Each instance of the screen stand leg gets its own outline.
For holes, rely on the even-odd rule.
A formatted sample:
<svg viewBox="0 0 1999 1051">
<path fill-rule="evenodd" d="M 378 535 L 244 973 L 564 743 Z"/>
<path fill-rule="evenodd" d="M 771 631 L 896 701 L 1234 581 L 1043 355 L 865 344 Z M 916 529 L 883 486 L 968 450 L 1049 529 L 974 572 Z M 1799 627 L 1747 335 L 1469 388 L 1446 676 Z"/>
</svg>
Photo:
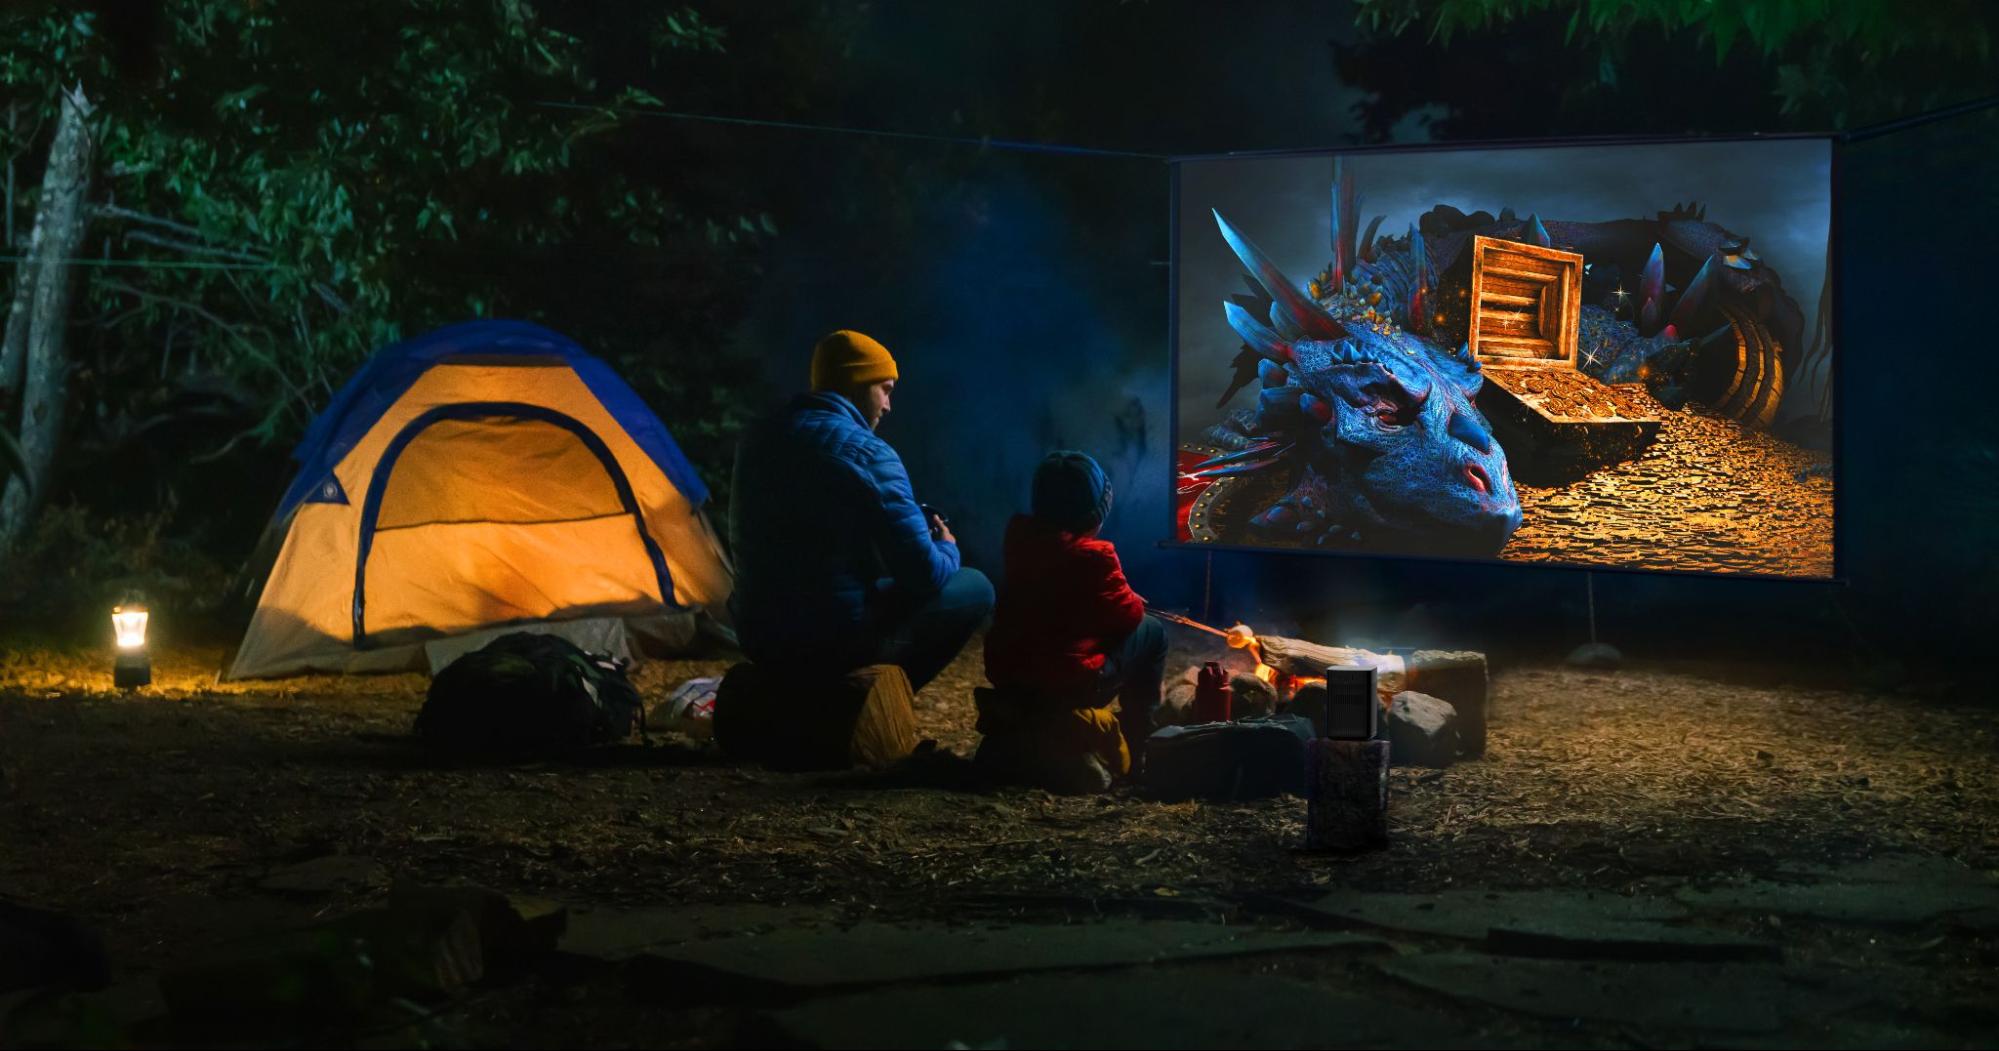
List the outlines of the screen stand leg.
<svg viewBox="0 0 1999 1051">
<path fill-rule="evenodd" d="M 1617 667 L 1622 661 L 1621 652 L 1615 647 L 1600 641 L 1598 633 L 1594 589 L 1594 573 L 1584 572 L 1589 635 L 1589 642 L 1573 650 L 1567 658 L 1567 663 L 1576 667 L 1594 669 L 1607 669 Z"/>
</svg>

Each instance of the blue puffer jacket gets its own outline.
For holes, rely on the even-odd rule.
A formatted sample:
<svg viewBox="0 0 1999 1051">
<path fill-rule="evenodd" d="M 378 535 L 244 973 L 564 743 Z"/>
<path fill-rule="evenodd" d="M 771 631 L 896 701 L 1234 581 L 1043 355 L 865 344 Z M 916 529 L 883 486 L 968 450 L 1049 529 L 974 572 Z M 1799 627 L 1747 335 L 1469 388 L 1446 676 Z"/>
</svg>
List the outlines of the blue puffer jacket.
<svg viewBox="0 0 1999 1051">
<path fill-rule="evenodd" d="M 860 411 L 845 397 L 827 391 L 801 395 L 782 411 L 752 427 L 738 446 L 729 531 L 737 577 L 730 605 L 741 644 L 753 661 L 787 655 L 810 659 L 869 659 L 882 615 L 893 607 L 911 605 L 938 593 L 961 564 L 956 544 L 934 541 L 899 456 L 869 428 Z"/>
</svg>

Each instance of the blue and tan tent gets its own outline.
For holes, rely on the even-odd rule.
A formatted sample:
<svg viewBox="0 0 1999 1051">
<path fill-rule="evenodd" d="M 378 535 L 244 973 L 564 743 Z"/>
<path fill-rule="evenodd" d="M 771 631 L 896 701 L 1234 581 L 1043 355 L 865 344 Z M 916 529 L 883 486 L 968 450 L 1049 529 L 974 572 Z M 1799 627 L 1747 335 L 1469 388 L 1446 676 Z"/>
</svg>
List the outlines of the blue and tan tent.
<svg viewBox="0 0 1999 1051">
<path fill-rule="evenodd" d="M 246 634 L 224 675 L 231 679 L 322 673 L 421 669 L 425 642 L 499 626 L 622 617 L 643 639 L 688 641 L 703 616 L 724 617 L 732 574 L 703 508 L 708 492 L 657 416 L 608 366 L 553 330 L 518 321 L 477 321 L 449 327 L 384 349 L 370 359 L 311 425 L 294 455 L 300 469 L 272 519 L 265 550 L 277 550 Z"/>
</svg>

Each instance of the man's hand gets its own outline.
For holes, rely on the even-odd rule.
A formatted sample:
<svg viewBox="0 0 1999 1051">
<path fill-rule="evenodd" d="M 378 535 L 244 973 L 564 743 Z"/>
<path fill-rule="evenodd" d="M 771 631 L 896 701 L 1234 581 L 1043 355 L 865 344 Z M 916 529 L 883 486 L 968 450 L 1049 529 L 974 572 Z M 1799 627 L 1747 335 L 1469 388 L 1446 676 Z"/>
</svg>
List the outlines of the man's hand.
<svg viewBox="0 0 1999 1051">
<path fill-rule="evenodd" d="M 927 517 L 930 533 L 933 541 L 955 543 L 955 539 L 943 517 L 935 512 L 929 512 Z"/>
</svg>

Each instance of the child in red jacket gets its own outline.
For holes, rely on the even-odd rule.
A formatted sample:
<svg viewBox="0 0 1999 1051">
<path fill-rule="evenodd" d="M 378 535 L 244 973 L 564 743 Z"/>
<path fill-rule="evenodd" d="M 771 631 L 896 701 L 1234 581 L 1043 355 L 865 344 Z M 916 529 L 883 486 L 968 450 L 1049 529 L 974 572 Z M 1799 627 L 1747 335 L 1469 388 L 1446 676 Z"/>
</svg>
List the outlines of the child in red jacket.
<svg viewBox="0 0 1999 1051">
<path fill-rule="evenodd" d="M 1111 505 L 1110 481 L 1095 460 L 1081 452 L 1065 451 L 1048 455 L 1034 477 L 1031 515 L 1016 515 L 1007 526 L 1004 575 L 985 651 L 986 674 L 1000 693 L 1038 697 L 1046 708 L 1069 711 L 1086 728 L 1076 731 L 1089 738 L 1088 725 L 1118 728 L 1111 742 L 1134 763 L 1116 763 L 1114 752 L 1101 755 L 1109 776 L 1127 772 L 1112 766 L 1134 765 L 1150 732 L 1153 709 L 1159 704 L 1166 659 L 1166 641 L 1162 623 L 1145 613 L 1144 601 L 1126 582 L 1114 545 L 1095 535 Z M 1115 697 L 1121 706 L 1114 724 L 1105 709 Z"/>
</svg>

